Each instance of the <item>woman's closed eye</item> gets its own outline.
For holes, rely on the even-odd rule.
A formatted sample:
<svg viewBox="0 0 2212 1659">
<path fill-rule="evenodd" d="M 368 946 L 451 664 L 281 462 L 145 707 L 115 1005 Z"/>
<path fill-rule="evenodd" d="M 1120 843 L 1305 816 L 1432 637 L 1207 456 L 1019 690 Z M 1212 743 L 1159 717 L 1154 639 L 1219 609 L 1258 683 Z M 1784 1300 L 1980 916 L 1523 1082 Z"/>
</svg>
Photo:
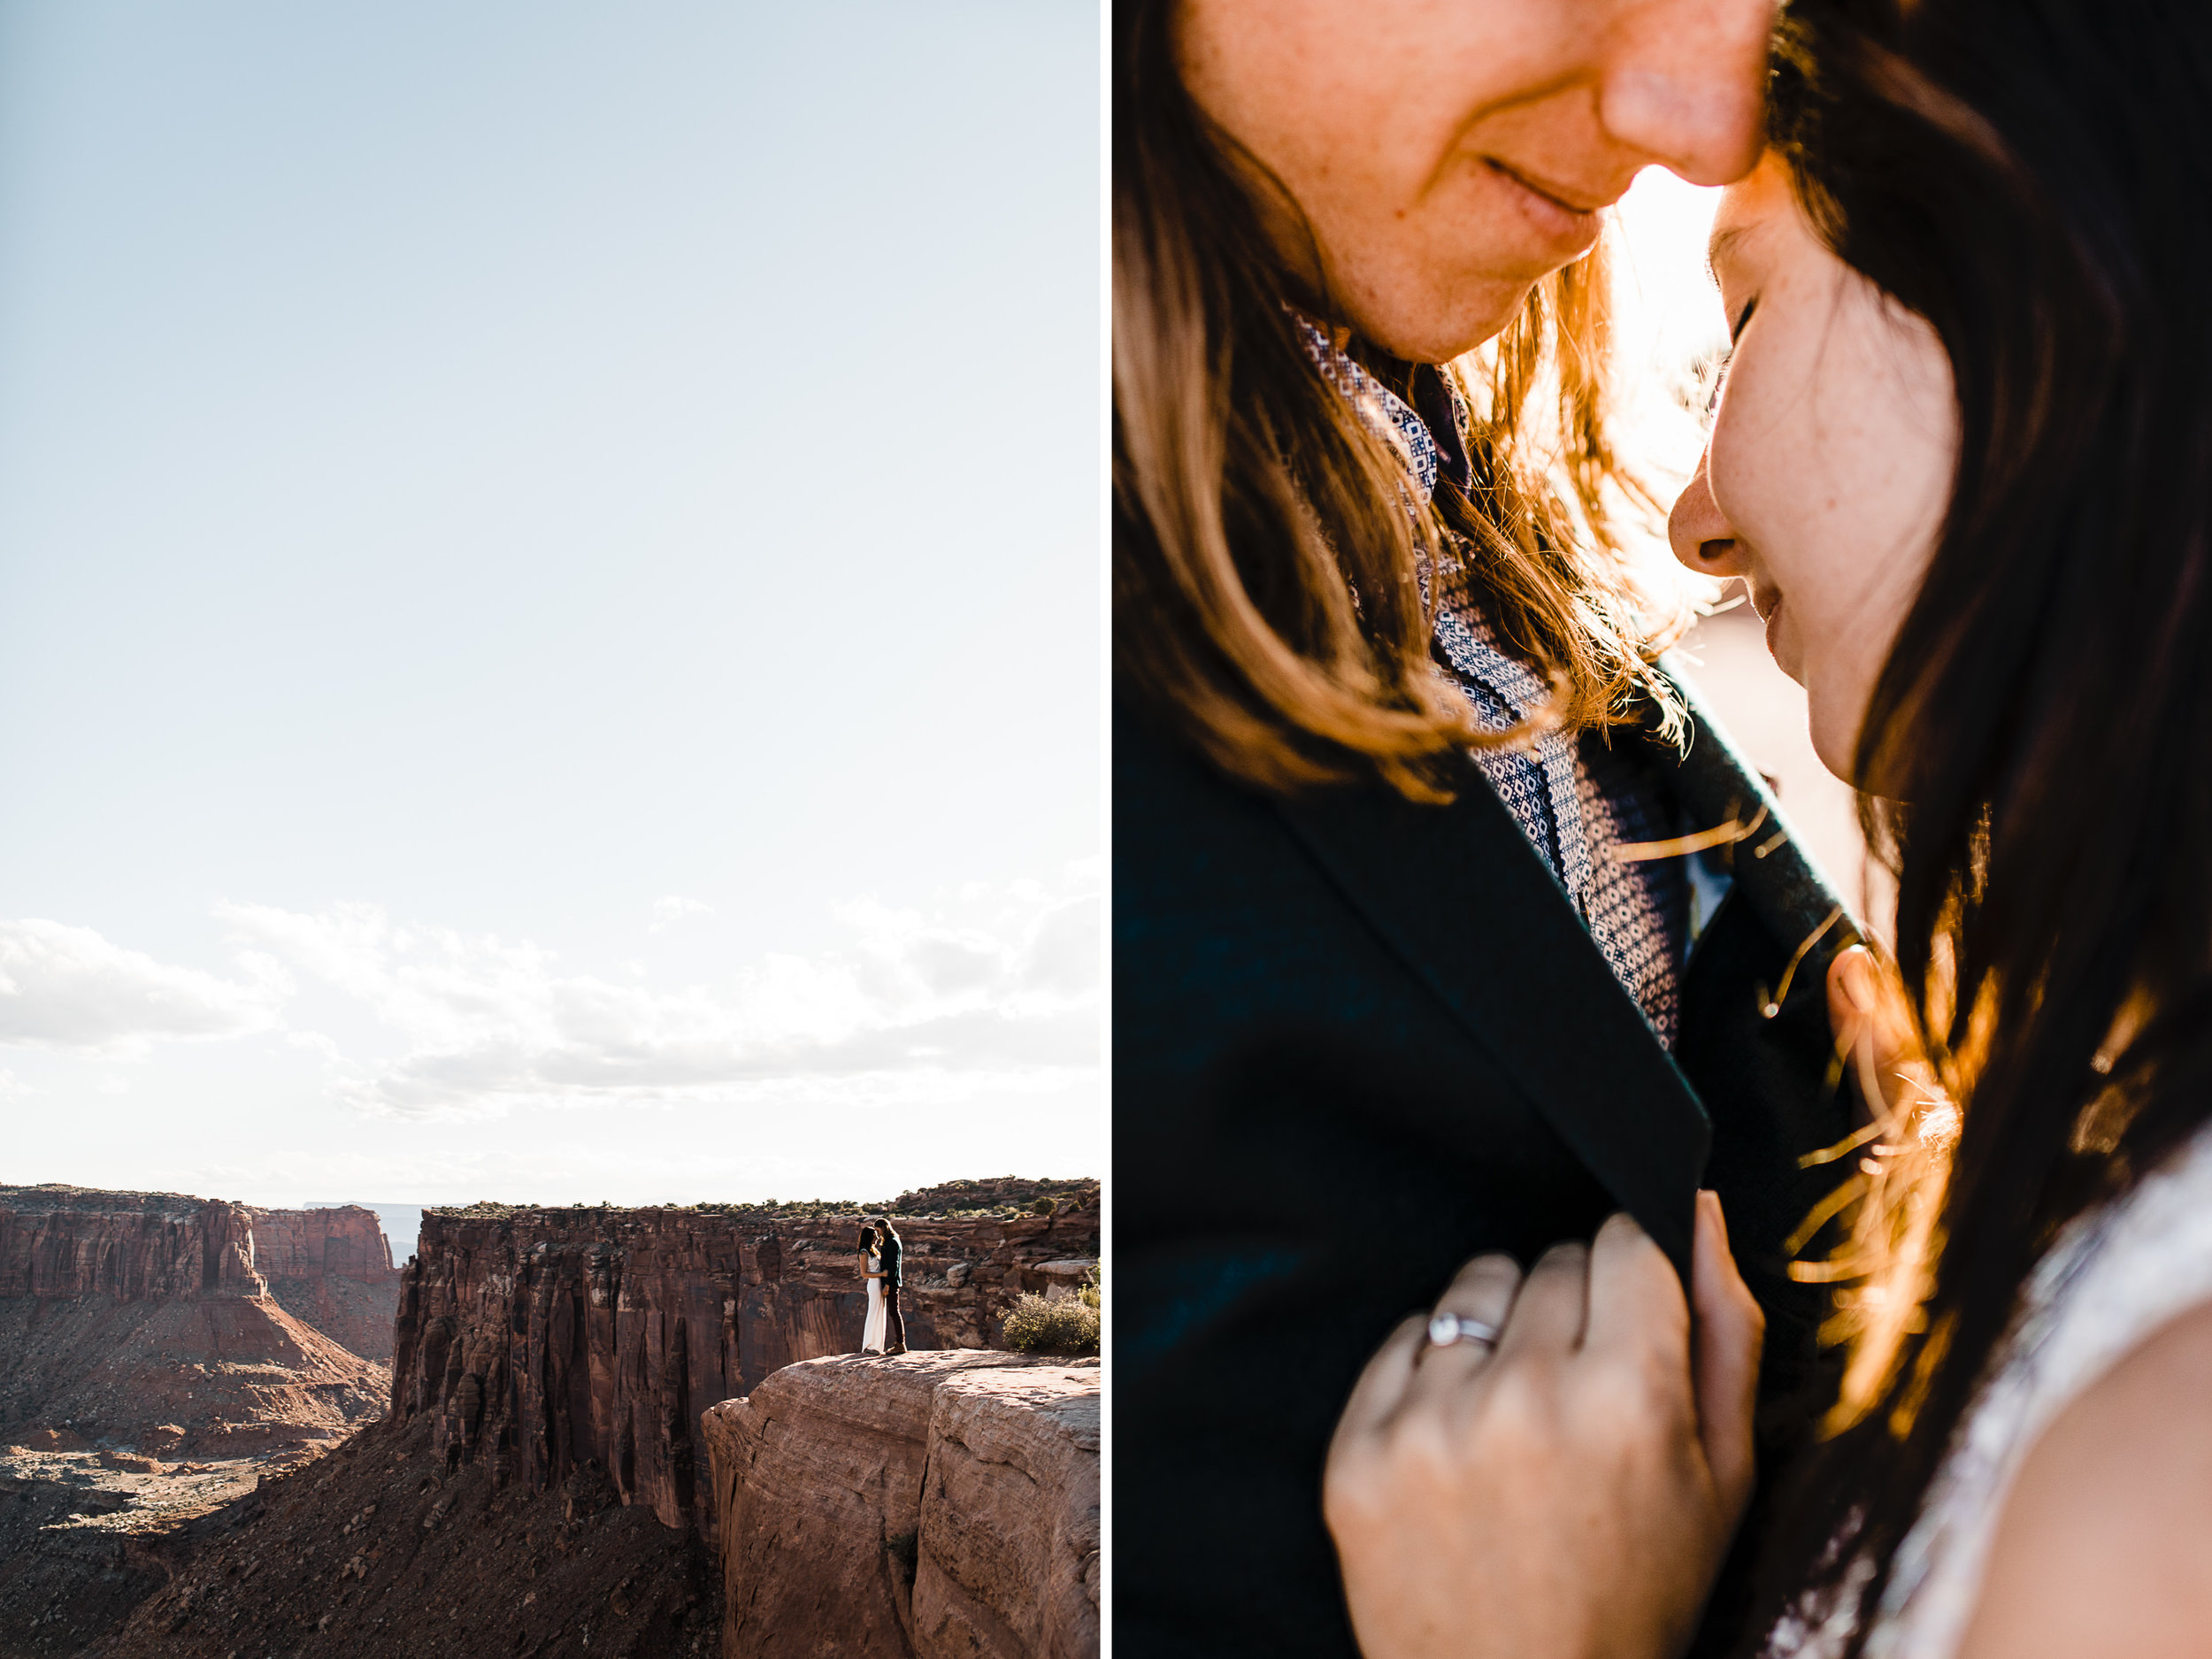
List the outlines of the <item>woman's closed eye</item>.
<svg viewBox="0 0 2212 1659">
<path fill-rule="evenodd" d="M 1709 431 L 1716 418 L 1734 350 L 1732 342 L 1700 359 L 1694 367 L 1695 391 L 1693 411 Z"/>
</svg>

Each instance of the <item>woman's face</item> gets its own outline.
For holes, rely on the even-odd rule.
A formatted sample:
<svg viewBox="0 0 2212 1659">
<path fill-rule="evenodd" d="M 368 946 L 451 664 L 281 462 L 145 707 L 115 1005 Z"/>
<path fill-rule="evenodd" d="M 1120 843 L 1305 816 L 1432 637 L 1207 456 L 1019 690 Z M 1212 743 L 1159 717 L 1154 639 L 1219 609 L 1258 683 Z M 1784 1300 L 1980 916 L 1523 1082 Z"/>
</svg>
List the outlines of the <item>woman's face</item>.
<svg viewBox="0 0 2212 1659">
<path fill-rule="evenodd" d="M 1735 341 L 1714 426 L 1697 474 L 1673 508 L 1669 530 L 1677 557 L 1701 573 L 1745 577 L 1775 661 L 1807 690 L 1812 744 L 1829 770 L 1851 782 L 1855 749 L 1873 686 L 1924 577 L 1948 504 L 1959 440 L 1949 362 L 1933 330 L 1843 264 L 1817 238 L 1795 203 L 1786 172 L 1770 157 L 1723 195 L 1710 250 Z"/>
<path fill-rule="evenodd" d="M 1410 361 L 1446 362 L 1495 334 L 1513 318 L 1534 281 L 1586 253 L 1598 235 L 1601 212 L 1647 165 L 1662 163 L 1695 182 L 1721 183 L 1742 174 L 1756 155 L 1759 100 L 1774 0 L 1180 0 L 1176 43 L 1185 84 L 1202 108 L 1288 190 L 1318 246 L 1318 270 L 1298 225 L 1287 215 L 1276 231 L 1285 256 L 1366 339 Z"/>
</svg>

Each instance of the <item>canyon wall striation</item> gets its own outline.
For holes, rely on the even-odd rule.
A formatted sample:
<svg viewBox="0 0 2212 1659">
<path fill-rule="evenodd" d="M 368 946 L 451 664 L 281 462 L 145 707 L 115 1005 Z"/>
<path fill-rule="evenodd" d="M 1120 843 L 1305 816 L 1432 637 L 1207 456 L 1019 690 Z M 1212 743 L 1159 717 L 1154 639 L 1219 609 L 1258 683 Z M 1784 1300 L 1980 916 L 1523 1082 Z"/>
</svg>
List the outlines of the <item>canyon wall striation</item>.
<svg viewBox="0 0 2212 1659">
<path fill-rule="evenodd" d="M 497 1479 L 544 1489 L 588 1462 L 602 1464 L 622 1502 L 646 1507 L 670 1526 L 696 1525 L 711 1540 L 716 1515 L 700 1414 L 796 1362 L 857 1349 L 866 1307 L 854 1240 L 864 1212 L 810 1206 L 619 1210 L 484 1207 L 426 1211 L 416 1256 L 402 1277 L 393 1375 L 393 1414 L 433 1420 L 434 1445 L 449 1466 L 488 1459 Z M 1097 1183 L 1060 1183 L 1059 1201 L 1038 1200 L 1050 1213 L 1017 1213 L 1009 1208 L 918 1217 L 893 1211 L 904 1243 L 906 1340 L 913 1349 L 983 1349 L 1001 1340 L 1001 1319 L 1018 1294 L 1071 1287 L 1098 1254 Z"/>
<path fill-rule="evenodd" d="M 127 1302 L 264 1295 L 268 1287 L 255 1268 L 251 1212 L 243 1205 L 170 1194 L 119 1193 L 62 1187 L 0 1187 L 0 1298 L 104 1296 Z"/>
<path fill-rule="evenodd" d="M 746 1397 L 710 1407 L 703 1421 L 719 1514 L 724 1614 L 723 1659 L 796 1659 L 829 1651 L 872 1659 L 1094 1659 L 1099 1649 L 1100 1372 L 1097 1361 L 1051 1362 L 998 1352 L 814 1360 L 777 1372 Z"/>
</svg>

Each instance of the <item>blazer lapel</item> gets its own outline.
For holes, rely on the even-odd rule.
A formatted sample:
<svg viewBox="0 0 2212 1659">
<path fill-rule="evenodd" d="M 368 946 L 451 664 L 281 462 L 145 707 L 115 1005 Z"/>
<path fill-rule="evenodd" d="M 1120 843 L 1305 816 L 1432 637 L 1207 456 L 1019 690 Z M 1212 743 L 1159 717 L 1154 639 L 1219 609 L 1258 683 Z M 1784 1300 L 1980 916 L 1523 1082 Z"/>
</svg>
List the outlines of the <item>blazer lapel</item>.
<svg viewBox="0 0 2212 1659">
<path fill-rule="evenodd" d="M 1825 964 L 1838 950 L 1863 936 L 1861 922 L 1839 898 L 1833 882 L 1804 849 L 1771 790 L 1735 749 L 1671 654 L 1658 663 L 1690 710 L 1694 726 L 1688 749 L 1677 764 L 1676 788 L 1686 815 L 1700 828 L 1759 818 L 1759 828 L 1728 849 L 1735 886 L 1770 934 L 1788 950 L 1812 940 L 1798 973 L 1798 983 L 1818 988 L 1824 999 Z"/>
<path fill-rule="evenodd" d="M 1471 764 L 1451 806 L 1414 808 L 1381 788 L 1333 790 L 1274 801 L 1295 834 L 1367 922 L 1522 1087 L 1564 1141 L 1687 1276 L 1696 1189 L 1711 1135 L 1704 1109 L 1606 963 L 1567 898 L 1495 794 Z"/>
</svg>

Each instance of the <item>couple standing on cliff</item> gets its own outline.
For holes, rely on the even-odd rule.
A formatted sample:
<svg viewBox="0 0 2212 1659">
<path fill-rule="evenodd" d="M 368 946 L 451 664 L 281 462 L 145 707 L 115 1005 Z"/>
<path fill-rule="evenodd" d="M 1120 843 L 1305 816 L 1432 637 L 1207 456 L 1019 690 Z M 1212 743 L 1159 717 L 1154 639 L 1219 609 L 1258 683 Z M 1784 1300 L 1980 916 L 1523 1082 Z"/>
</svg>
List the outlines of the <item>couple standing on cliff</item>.
<svg viewBox="0 0 2212 1659">
<path fill-rule="evenodd" d="M 907 1351 L 899 1298 L 902 1281 L 902 1248 L 901 1239 L 886 1217 L 872 1217 L 859 1230 L 859 1246 L 869 1301 L 861 1351 L 894 1355 Z"/>
</svg>

